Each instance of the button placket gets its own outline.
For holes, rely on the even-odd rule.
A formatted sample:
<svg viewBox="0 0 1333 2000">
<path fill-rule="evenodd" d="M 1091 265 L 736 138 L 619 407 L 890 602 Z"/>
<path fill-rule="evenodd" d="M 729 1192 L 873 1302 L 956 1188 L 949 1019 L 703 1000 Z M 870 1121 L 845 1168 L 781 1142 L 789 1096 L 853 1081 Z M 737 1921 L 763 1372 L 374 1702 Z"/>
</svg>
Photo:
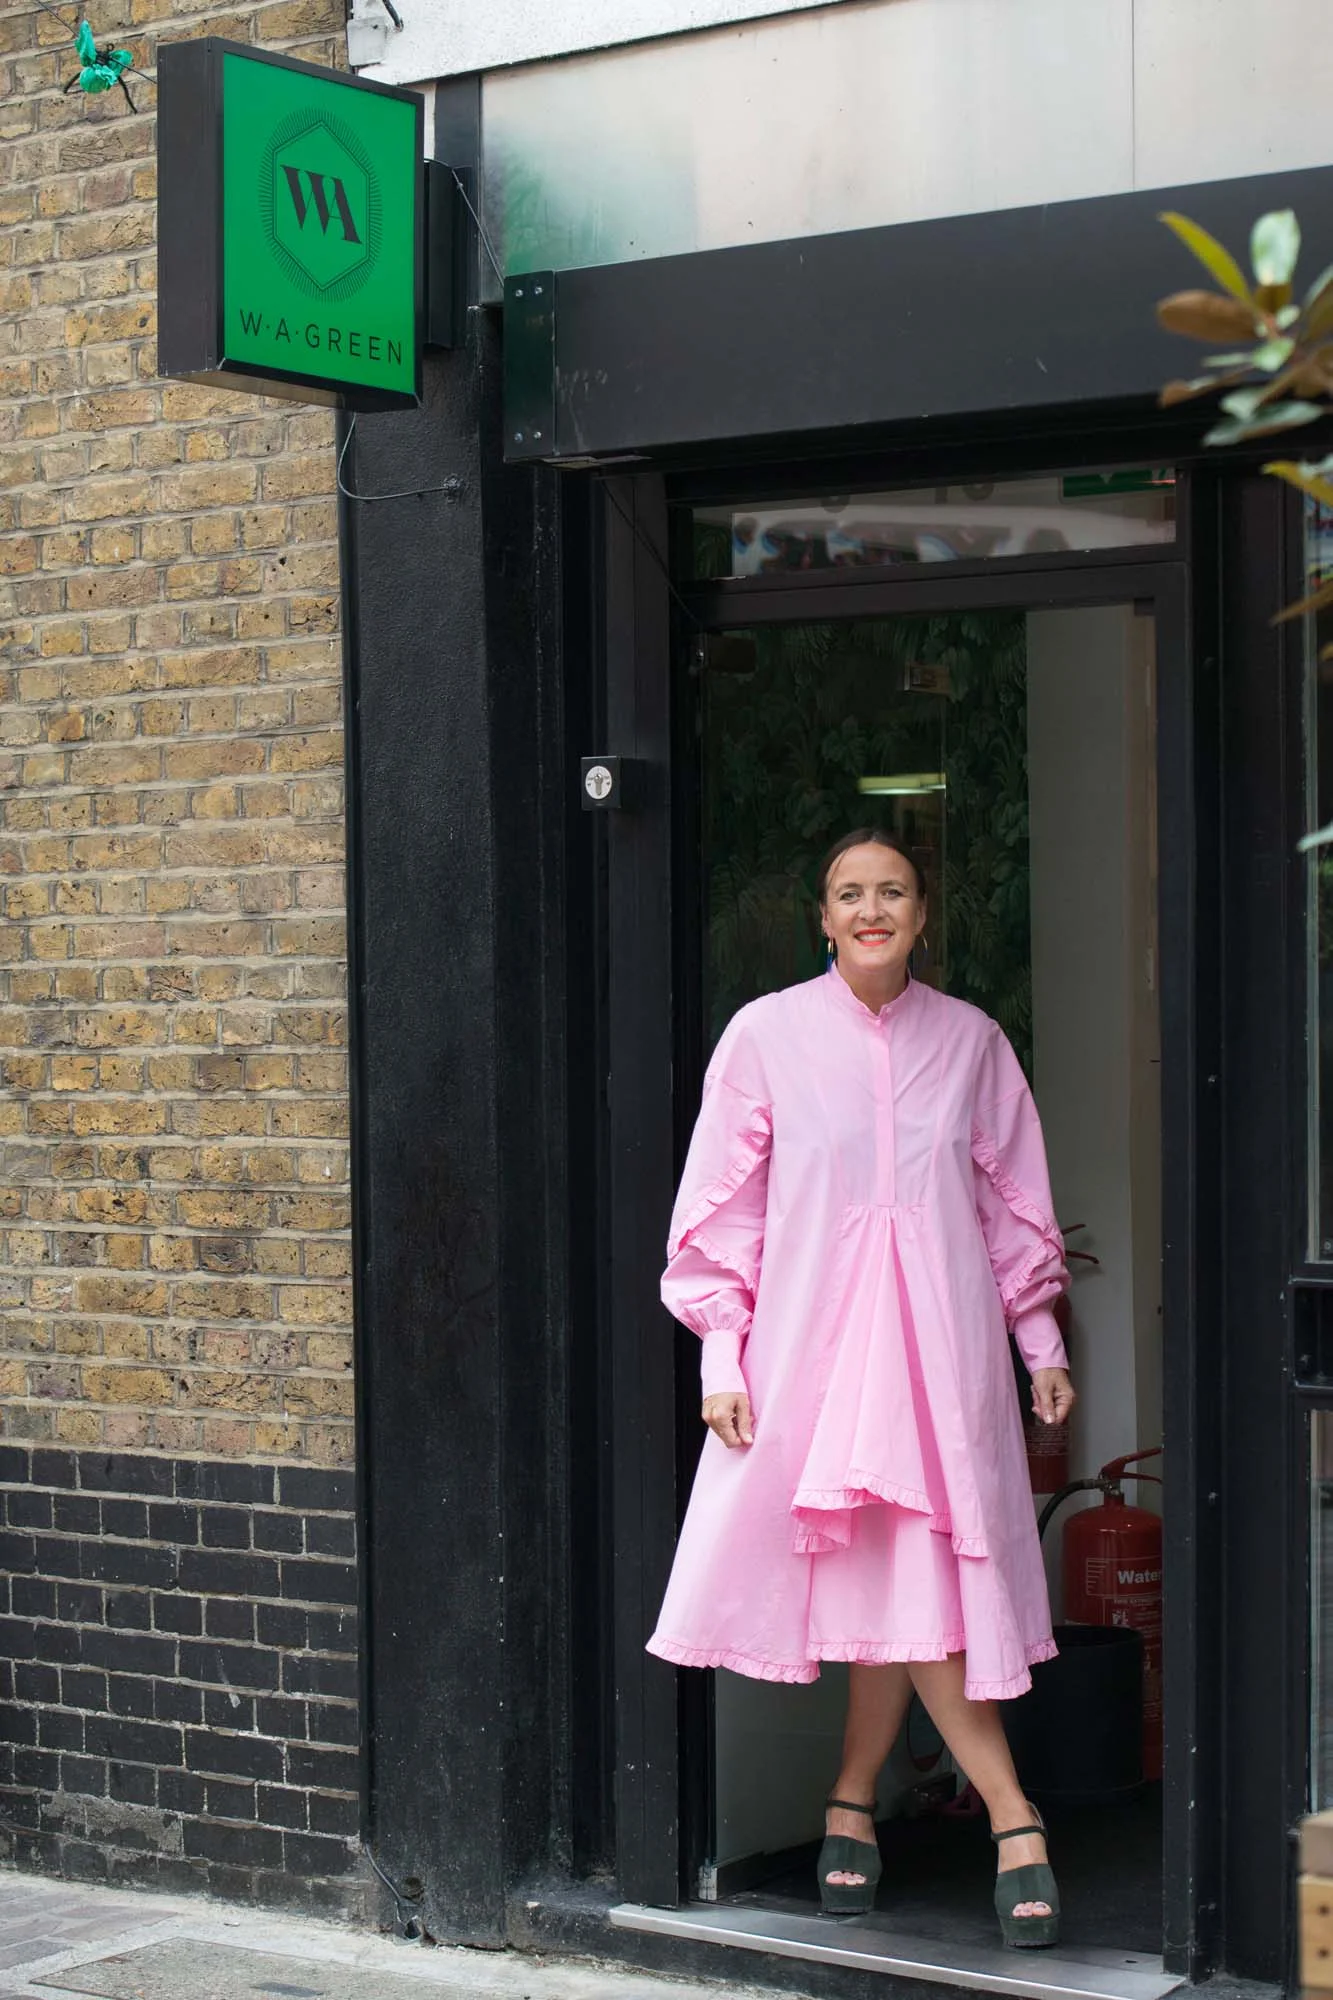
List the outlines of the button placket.
<svg viewBox="0 0 1333 2000">
<path fill-rule="evenodd" d="M 892 1207 L 896 1200 L 896 1143 L 894 1109 L 893 1068 L 889 1022 L 881 1016 L 873 1023 L 874 1053 L 876 1153 L 875 1166 L 875 1199 L 878 1206 Z"/>
</svg>

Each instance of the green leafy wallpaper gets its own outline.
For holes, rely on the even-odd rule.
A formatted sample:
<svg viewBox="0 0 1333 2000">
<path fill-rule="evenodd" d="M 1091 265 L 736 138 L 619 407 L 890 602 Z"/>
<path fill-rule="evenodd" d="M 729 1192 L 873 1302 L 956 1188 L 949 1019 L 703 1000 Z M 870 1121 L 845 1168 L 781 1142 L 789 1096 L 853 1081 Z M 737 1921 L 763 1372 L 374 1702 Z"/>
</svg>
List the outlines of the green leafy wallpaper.
<svg viewBox="0 0 1333 2000">
<path fill-rule="evenodd" d="M 931 898 L 927 976 L 991 1013 L 1004 1027 L 1026 1067 L 1031 1068 L 1025 629 L 1021 612 L 794 624 L 758 629 L 754 672 L 704 671 L 704 850 L 708 860 L 709 1013 L 714 1040 L 738 1006 L 758 994 L 815 974 L 825 962 L 813 886 L 819 862 L 830 842 L 857 824 L 884 823 L 922 852 Z M 945 773 L 947 790 L 910 797 L 862 796 L 858 778 L 908 773 Z M 947 692 L 923 692 L 908 685 L 908 669 L 924 665 L 946 678 Z"/>
</svg>

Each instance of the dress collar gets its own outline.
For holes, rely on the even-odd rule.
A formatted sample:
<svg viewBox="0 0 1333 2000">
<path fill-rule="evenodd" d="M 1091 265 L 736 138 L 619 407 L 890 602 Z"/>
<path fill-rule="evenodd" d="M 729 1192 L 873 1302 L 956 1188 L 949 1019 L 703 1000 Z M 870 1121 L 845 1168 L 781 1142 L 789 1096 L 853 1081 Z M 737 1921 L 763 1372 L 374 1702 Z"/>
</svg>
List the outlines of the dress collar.
<svg viewBox="0 0 1333 2000">
<path fill-rule="evenodd" d="M 857 997 L 841 974 L 835 960 L 831 963 L 825 976 L 826 985 L 836 1003 L 854 1012 L 869 1021 L 884 1022 L 910 1006 L 917 983 L 909 973 L 907 985 L 899 996 L 876 1012 L 870 1009 Z"/>
</svg>

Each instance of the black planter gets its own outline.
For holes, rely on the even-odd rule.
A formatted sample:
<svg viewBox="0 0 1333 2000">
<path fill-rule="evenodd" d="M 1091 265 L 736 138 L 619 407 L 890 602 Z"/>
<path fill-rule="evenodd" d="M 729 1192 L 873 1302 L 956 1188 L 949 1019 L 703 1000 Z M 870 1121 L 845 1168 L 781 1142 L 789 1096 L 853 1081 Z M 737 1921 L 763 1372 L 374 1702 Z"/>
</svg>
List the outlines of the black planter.
<svg viewBox="0 0 1333 2000">
<path fill-rule="evenodd" d="M 1128 1796 L 1142 1784 L 1143 1647 L 1140 1633 L 1127 1629 L 1065 1624 L 1054 1628 L 1060 1655 L 1033 1668 L 1031 1692 L 1001 1708 L 1020 1781 L 1035 1798 L 1099 1804 Z"/>
</svg>

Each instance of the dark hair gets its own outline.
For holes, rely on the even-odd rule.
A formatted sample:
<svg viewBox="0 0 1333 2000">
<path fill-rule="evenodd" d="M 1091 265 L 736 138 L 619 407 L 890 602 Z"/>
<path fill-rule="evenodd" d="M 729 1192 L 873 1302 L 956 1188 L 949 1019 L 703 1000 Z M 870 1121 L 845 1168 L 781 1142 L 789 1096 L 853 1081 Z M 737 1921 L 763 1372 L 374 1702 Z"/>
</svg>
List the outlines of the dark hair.
<svg viewBox="0 0 1333 2000">
<path fill-rule="evenodd" d="M 842 856 L 855 847 L 865 844 L 877 844 L 895 853 L 908 863 L 913 871 L 919 895 L 924 899 L 927 893 L 924 873 L 915 856 L 894 834 L 879 826 L 868 826 L 853 830 L 842 837 L 829 849 L 822 862 L 817 876 L 816 897 L 821 908 L 825 903 L 830 875 Z"/>
</svg>

